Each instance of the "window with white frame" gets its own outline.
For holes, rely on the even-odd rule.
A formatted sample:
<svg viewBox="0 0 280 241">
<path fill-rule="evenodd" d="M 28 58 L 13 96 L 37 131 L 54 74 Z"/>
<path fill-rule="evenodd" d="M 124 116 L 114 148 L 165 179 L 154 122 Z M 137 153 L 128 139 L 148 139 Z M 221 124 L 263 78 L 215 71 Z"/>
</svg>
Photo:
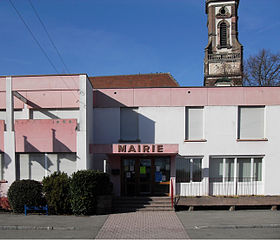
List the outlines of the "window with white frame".
<svg viewBox="0 0 280 241">
<path fill-rule="evenodd" d="M 221 158 L 211 158 L 210 161 L 209 169 L 210 178 L 210 182 L 225 182 L 225 181 L 229 182 L 234 181 L 234 178 L 236 178 L 238 182 L 262 181 L 262 157 L 249 157 Z"/>
<path fill-rule="evenodd" d="M 200 140 L 204 139 L 203 130 L 203 114 L 204 108 L 202 107 L 186 107 L 185 110 L 185 139 L 188 140 Z"/>
<path fill-rule="evenodd" d="M 42 181 L 43 177 L 47 176 L 53 173 L 58 171 L 67 173 L 69 175 L 76 171 L 76 153 L 26 153 L 22 154 L 17 154 L 17 179 L 31 179 L 39 181 Z"/>
<path fill-rule="evenodd" d="M 178 157 L 180 158 L 176 158 L 176 181 L 177 183 L 190 182 L 201 182 L 202 180 L 202 158 L 196 158 L 198 157 L 193 158 L 185 157 Z"/>
<path fill-rule="evenodd" d="M 123 141 L 138 141 L 139 137 L 138 134 L 138 108 L 132 108 L 122 107 L 124 108 L 120 108 L 120 140 Z"/>
<path fill-rule="evenodd" d="M 238 135 L 238 139 L 263 139 L 265 138 L 264 133 L 264 115 L 265 109 L 262 105 L 258 107 L 239 107 L 239 116 Z"/>
</svg>

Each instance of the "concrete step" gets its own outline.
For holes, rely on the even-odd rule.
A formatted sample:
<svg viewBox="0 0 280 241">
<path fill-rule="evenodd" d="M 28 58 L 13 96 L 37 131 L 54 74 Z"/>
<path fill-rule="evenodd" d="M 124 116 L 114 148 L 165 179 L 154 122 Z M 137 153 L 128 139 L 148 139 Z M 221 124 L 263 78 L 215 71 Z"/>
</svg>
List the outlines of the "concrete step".
<svg viewBox="0 0 280 241">
<path fill-rule="evenodd" d="M 116 212 L 126 212 L 145 211 L 171 211 L 173 210 L 171 206 L 171 201 L 170 197 L 115 197 L 113 200 L 113 210 Z"/>
<path fill-rule="evenodd" d="M 140 212 L 157 211 L 173 211 L 175 210 L 170 207 L 153 207 L 137 208 L 132 208 L 126 207 L 120 208 L 121 207 L 117 208 L 114 208 L 113 211 L 115 213 L 132 212 Z"/>
</svg>

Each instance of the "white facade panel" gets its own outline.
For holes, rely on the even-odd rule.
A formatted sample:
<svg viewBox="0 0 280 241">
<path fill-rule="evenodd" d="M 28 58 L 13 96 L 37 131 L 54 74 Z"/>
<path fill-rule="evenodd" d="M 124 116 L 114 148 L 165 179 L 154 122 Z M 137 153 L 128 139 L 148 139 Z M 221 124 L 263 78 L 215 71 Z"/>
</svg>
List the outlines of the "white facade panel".
<svg viewBox="0 0 280 241">
<path fill-rule="evenodd" d="M 145 143 L 146 139 L 152 141 L 154 138 L 154 143 L 159 143 L 172 144 L 182 142 L 184 141 L 184 115 L 185 107 L 139 107 L 139 113 L 143 116 L 140 120 L 139 127 L 140 125 L 140 130 L 139 134 L 141 142 Z M 145 127 L 145 123 L 148 123 L 148 128 Z"/>
<path fill-rule="evenodd" d="M 77 109 L 68 109 L 58 110 L 45 109 L 41 110 L 30 110 L 32 119 L 77 119 L 79 122 L 79 110 Z"/>
<path fill-rule="evenodd" d="M 238 141 L 238 106 L 204 106 L 204 135 L 205 141 L 197 142 L 185 142 L 185 106 L 181 107 L 138 107 L 139 121 L 139 138 L 142 143 L 154 143 L 179 144 L 179 155 L 184 156 L 193 157 L 202 156 L 202 168 L 203 178 L 202 182 L 192 183 L 182 183 L 176 186 L 177 193 L 187 194 L 191 188 L 197 193 L 208 193 L 209 191 L 216 195 L 227 192 L 230 196 L 237 192 L 240 195 L 249 195 L 253 193 L 256 195 L 280 195 L 279 187 L 274 183 L 279 183 L 278 172 L 280 165 L 280 154 L 278 146 L 280 142 L 280 127 L 278 123 L 278 116 L 280 112 L 280 106 L 266 106 L 263 124 L 267 141 Z M 209 185 L 209 166 L 212 163 L 209 160 L 211 156 L 233 156 L 237 157 L 246 156 L 262 157 L 262 169 L 261 171 L 262 179 L 247 183 L 245 179 L 241 182 L 237 182 L 237 186 L 234 190 L 234 184 L 229 180 L 219 183 L 217 182 Z M 120 108 L 98 108 L 94 110 L 94 144 L 105 144 L 118 143 L 120 135 Z M 224 170 L 217 170 L 233 176 L 233 170 L 226 166 Z M 251 171 L 242 170 L 243 175 L 251 177 Z M 240 172 L 239 168 L 237 173 Z"/>
<path fill-rule="evenodd" d="M 120 109 L 118 108 L 95 108 L 93 111 L 93 143 L 96 144 L 107 144 L 118 143 L 118 142 L 120 138 Z"/>
</svg>

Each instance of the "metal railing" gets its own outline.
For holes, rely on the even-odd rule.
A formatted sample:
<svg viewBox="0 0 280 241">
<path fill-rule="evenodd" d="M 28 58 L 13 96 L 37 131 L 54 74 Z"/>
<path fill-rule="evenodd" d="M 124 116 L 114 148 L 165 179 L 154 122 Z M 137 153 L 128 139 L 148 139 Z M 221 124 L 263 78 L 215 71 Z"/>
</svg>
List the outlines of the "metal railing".
<svg viewBox="0 0 280 241">
<path fill-rule="evenodd" d="M 171 204 L 173 210 L 174 204 L 174 190 L 173 181 L 171 177 L 170 181 L 171 189 Z"/>
</svg>

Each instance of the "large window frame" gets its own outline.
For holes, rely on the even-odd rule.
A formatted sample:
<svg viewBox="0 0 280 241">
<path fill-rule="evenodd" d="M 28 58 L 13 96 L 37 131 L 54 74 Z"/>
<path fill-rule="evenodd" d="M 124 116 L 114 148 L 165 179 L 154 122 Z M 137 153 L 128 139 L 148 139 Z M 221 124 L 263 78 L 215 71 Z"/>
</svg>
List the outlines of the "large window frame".
<svg viewBox="0 0 280 241">
<path fill-rule="evenodd" d="M 264 164 L 263 163 L 264 155 L 259 155 L 255 156 L 253 155 L 251 156 L 210 156 L 209 170 L 209 174 L 210 182 L 244 182 L 263 181 L 263 168 Z M 214 160 L 218 163 L 221 168 L 218 170 L 214 170 L 219 174 L 213 177 L 213 168 Z"/>
<path fill-rule="evenodd" d="M 237 136 L 237 141 L 267 141 L 265 128 L 266 124 L 266 110 L 265 106 L 238 106 L 238 115 Z M 256 117 L 259 119 L 254 119 L 254 117 Z"/>
<path fill-rule="evenodd" d="M 204 106 L 186 106 L 185 109 L 185 142 L 205 142 L 204 132 L 205 126 L 204 128 L 205 118 L 205 110 Z"/>
<path fill-rule="evenodd" d="M 176 158 L 176 182 L 179 183 L 185 183 L 202 182 L 203 180 L 203 169 L 202 167 L 203 157 L 200 156 L 196 157 L 181 156 L 180 158 Z"/>
<path fill-rule="evenodd" d="M 75 152 L 43 153 L 45 152 L 32 152 L 28 153 L 16 153 L 16 180 L 27 179 L 31 179 L 39 181 L 42 181 L 43 178 L 50 175 L 55 172 L 64 172 L 70 175 L 77 170 L 77 157 Z M 72 165 L 65 167 L 64 162 L 62 164 L 62 160 L 68 155 L 72 158 L 65 158 L 69 161 L 73 161 Z"/>
</svg>

